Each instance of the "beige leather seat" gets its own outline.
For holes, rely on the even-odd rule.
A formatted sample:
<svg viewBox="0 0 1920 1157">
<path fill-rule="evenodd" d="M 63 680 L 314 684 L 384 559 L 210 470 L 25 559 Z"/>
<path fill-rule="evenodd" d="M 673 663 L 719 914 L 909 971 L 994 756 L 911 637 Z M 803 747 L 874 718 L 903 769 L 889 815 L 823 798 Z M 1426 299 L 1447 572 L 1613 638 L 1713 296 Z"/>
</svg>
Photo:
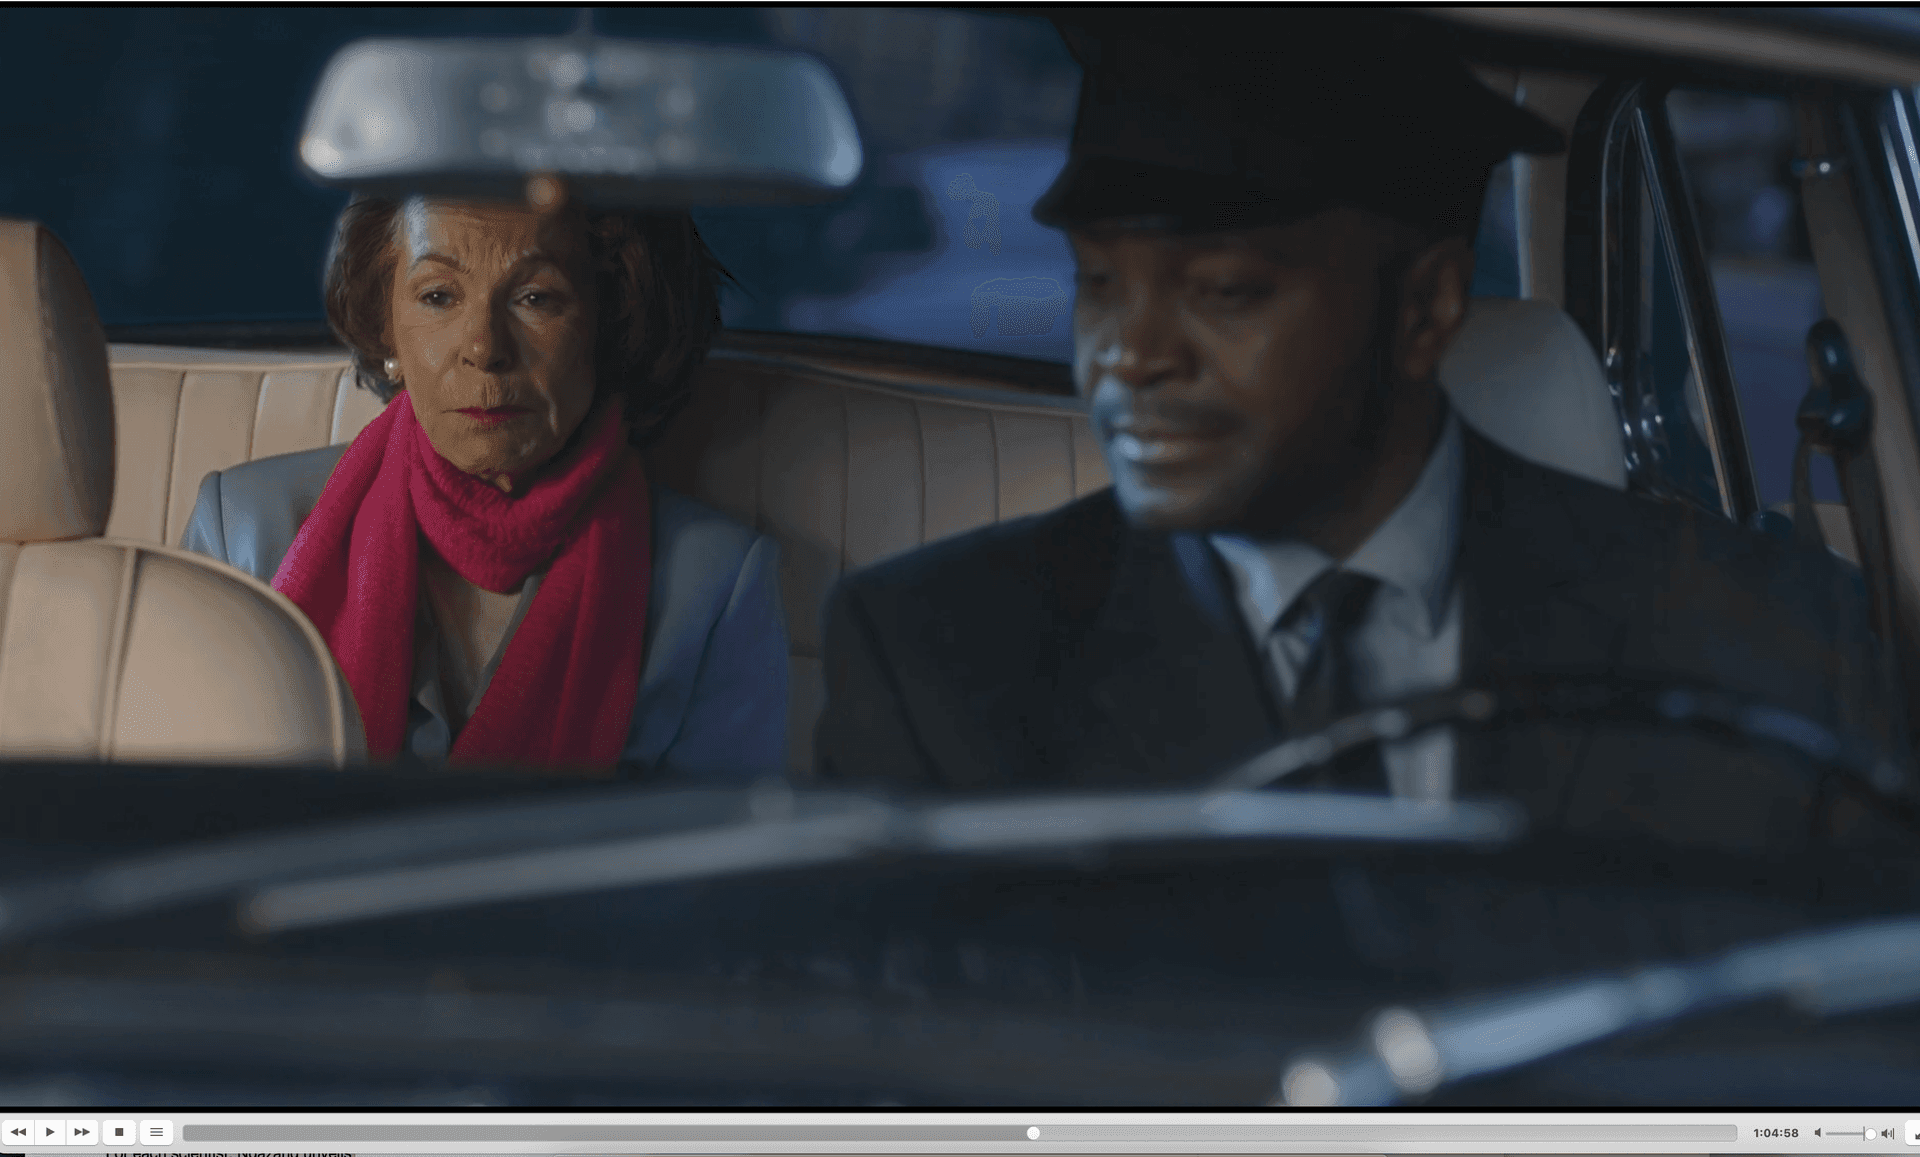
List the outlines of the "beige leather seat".
<svg viewBox="0 0 1920 1157">
<path fill-rule="evenodd" d="M 1621 419 L 1592 348 L 1574 321 L 1550 302 L 1485 297 L 1471 303 L 1469 322 L 1443 362 L 1440 374 L 1461 414 L 1483 433 L 1525 458 L 1623 490 L 1626 478 Z M 1856 567 L 1859 561 L 1848 510 L 1844 503 L 1816 502 L 1813 509 L 1831 551 Z M 1771 509 L 1791 517 L 1791 503 L 1778 503 Z"/>
<path fill-rule="evenodd" d="M 344 763 L 364 756 L 364 740 L 352 700 L 320 636 L 297 609 L 269 588 L 221 564 L 156 543 L 103 538 L 115 483 L 115 415 L 105 339 L 80 273 L 59 241 L 36 222 L 0 221 L 0 758 Z"/>
<path fill-rule="evenodd" d="M 1469 424 L 1519 457 L 1622 490 L 1627 480 L 1621 422 L 1596 354 L 1575 321 L 1550 301 L 1481 297 L 1470 302 L 1468 320 L 1444 359 L 1438 374 L 1456 409 Z"/>
<path fill-rule="evenodd" d="M 665 436 L 648 464 L 658 480 L 776 536 L 781 545 L 793 693 L 789 759 L 797 771 L 811 763 L 811 731 L 824 697 L 819 660 L 819 615 L 827 591 L 843 571 L 947 535 L 1051 507 L 1107 485 L 1107 473 L 1076 400 L 1039 394 L 961 390 L 869 379 L 723 347 L 712 356 L 694 402 Z M 200 482 L 209 471 L 272 455 L 350 440 L 380 410 L 372 395 L 354 387 L 344 358 L 119 345 L 112 355 L 121 437 L 117 455 L 121 479 L 108 529 L 118 535 L 177 545 L 183 535 Z"/>
<path fill-rule="evenodd" d="M 824 699 L 819 657 L 819 615 L 829 586 L 845 571 L 951 534 L 1056 506 L 1108 485 L 1108 473 L 1079 403 L 1068 397 L 915 383 L 899 373 L 838 370 L 723 342 L 714 352 L 693 402 L 651 457 L 657 479 L 776 536 L 781 543 L 793 693 L 789 756 L 796 771 L 810 765 L 812 729 Z M 121 417 L 120 482 L 110 532 L 169 544 L 179 542 L 205 474 L 255 458 L 349 440 L 378 412 L 378 402 L 352 385 L 344 357 L 120 346 L 114 350 L 114 379 Z M 1599 368 L 1575 324 L 1550 303 L 1476 301 L 1458 350 L 1443 369 L 1443 379 L 1469 420 L 1522 456 L 1619 486 L 1624 480 L 1617 423 Z"/>
</svg>

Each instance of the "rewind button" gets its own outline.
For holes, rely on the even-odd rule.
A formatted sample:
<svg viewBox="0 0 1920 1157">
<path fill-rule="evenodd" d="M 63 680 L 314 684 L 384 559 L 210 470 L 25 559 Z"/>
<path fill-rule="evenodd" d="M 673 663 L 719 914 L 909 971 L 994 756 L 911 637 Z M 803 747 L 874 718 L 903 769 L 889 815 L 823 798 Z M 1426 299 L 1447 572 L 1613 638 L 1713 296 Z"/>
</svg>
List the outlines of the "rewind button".
<svg viewBox="0 0 1920 1157">
<path fill-rule="evenodd" d="M 34 1131 L 35 1122 L 31 1120 L 6 1120 L 0 1123 L 0 1140 L 9 1145 L 23 1145 L 31 1143 Z"/>
</svg>

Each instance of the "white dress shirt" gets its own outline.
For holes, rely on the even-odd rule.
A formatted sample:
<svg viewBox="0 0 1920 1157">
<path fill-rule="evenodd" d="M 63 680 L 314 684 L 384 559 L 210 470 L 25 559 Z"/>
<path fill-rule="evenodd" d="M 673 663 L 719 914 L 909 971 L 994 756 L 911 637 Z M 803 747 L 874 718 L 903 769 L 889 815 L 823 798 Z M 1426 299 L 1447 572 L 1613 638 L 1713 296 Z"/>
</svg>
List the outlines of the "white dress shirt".
<svg viewBox="0 0 1920 1157">
<path fill-rule="evenodd" d="M 1462 608 L 1455 574 L 1464 483 L 1464 440 L 1459 419 L 1450 412 L 1437 445 L 1407 496 L 1344 563 L 1346 569 L 1378 578 L 1380 585 L 1360 623 L 1348 634 L 1348 666 L 1360 704 L 1368 705 L 1451 686 L 1459 677 Z M 1275 627 L 1299 595 L 1337 561 L 1304 542 L 1210 535 L 1232 576 L 1242 613 L 1282 704 L 1291 700 L 1312 645 L 1296 631 L 1275 632 Z M 1452 795 L 1454 739 L 1448 728 L 1381 745 L 1390 788 L 1396 796 L 1442 802 Z"/>
</svg>

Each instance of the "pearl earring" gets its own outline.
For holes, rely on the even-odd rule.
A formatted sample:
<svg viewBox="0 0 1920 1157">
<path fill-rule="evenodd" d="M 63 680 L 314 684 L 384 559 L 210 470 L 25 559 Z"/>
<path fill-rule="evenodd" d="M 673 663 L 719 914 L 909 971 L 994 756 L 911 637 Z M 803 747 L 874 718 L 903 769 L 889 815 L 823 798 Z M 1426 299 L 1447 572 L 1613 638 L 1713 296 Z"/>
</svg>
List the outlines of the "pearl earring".
<svg viewBox="0 0 1920 1157">
<path fill-rule="evenodd" d="M 386 358 L 383 364 L 384 375 L 390 381 L 397 382 L 401 381 L 400 363 L 394 358 Z"/>
</svg>

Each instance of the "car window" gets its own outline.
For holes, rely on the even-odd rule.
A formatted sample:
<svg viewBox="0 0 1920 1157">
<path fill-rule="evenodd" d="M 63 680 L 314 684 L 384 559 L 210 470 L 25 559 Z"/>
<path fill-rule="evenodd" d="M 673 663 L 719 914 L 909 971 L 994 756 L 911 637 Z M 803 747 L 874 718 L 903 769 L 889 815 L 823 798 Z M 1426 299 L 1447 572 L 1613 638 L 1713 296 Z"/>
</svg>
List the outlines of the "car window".
<svg viewBox="0 0 1920 1157">
<path fill-rule="evenodd" d="M 288 8 L 9 9 L 0 19 L 8 55 L 0 80 L 0 135 L 11 163 L 0 172 L 0 214 L 46 221 L 72 248 L 109 327 L 186 323 L 320 322 L 319 273 L 331 223 L 345 196 L 313 185 L 298 172 L 293 151 L 308 97 L 324 63 L 343 44 L 364 36 L 561 36 L 577 27 L 577 8 Z M 1063 317 L 1071 267 L 1064 239 L 1031 223 L 1026 210 L 1061 162 L 1074 111 L 1080 71 L 1045 18 L 930 9 L 684 8 L 595 8 L 593 28 L 608 36 L 681 38 L 806 49 L 826 59 L 845 87 L 867 144 L 867 170 L 852 196 L 832 204 L 699 214 L 713 247 L 746 289 L 723 302 L 730 325 L 891 337 L 1065 360 L 1069 343 Z"/>
<path fill-rule="evenodd" d="M 345 197 L 309 183 L 296 168 L 294 146 L 309 93 L 328 57 L 359 36 L 558 35 L 574 30 L 578 10 L 515 8 L 284 8 L 8 9 L 0 18 L 9 55 L 0 76 L 0 132 L 12 164 L 0 171 L 0 214 L 44 220 L 68 243 L 86 275 L 103 319 L 122 339 L 181 324 L 201 333 L 324 335 L 318 278 L 331 223 Z M 702 233 L 740 284 L 722 296 L 726 324 L 736 328 L 881 338 L 1058 362 L 1071 360 L 1072 259 L 1064 235 L 1033 223 L 1029 210 L 1064 161 L 1076 105 L 1080 71 L 1051 25 L 1037 15 L 917 8 L 596 8 L 593 27 L 604 35 L 703 39 L 801 49 L 823 57 L 843 84 L 867 145 L 867 169 L 851 197 L 821 205 L 699 210 Z M 1512 296 L 1519 290 L 1510 178 L 1504 165 L 1488 190 L 1475 292 Z"/>
<path fill-rule="evenodd" d="M 552 35 L 568 32 L 577 20 L 574 10 L 518 8 L 230 8 L 226 7 L 38 8 L 13 6 L 0 13 L 0 137 L 8 163 L 0 169 L 0 214 L 44 221 L 68 244 L 89 283 L 97 308 L 108 326 L 221 321 L 320 321 L 319 271 L 330 227 L 344 197 L 309 183 L 296 169 L 294 146 L 309 96 L 325 62 L 339 46 L 362 36 Z M 623 10 L 604 19 L 610 30 L 753 40 L 762 33 L 734 10 Z"/>
<path fill-rule="evenodd" d="M 1052 26 L 1044 19 L 925 8 L 770 8 L 767 23 L 780 44 L 820 55 L 841 78 L 860 124 L 869 164 L 861 189 L 845 202 L 824 206 L 707 210 L 696 214 L 704 233 L 743 287 L 723 301 L 730 327 L 873 337 L 1063 362 L 1071 359 L 1072 258 L 1063 234 L 1032 222 L 1029 210 L 1065 161 L 1081 72 Z"/>
<path fill-rule="evenodd" d="M 1490 175 L 1475 243 L 1475 267 L 1470 292 L 1474 296 L 1522 297 L 1513 166 L 1510 161 L 1498 165 Z"/>
<path fill-rule="evenodd" d="M 1699 339 L 1684 309 L 1676 249 L 1679 242 L 1676 225 L 1642 167 L 1629 192 L 1634 223 L 1623 242 L 1633 250 L 1627 258 L 1638 288 L 1638 322 L 1629 355 L 1637 361 L 1640 411 L 1638 426 L 1644 449 L 1657 457 L 1664 484 L 1700 506 L 1717 510 L 1724 508 L 1724 486 L 1711 442 L 1713 432 L 1707 417 L 1708 404 L 1698 354 Z"/>
<path fill-rule="evenodd" d="M 859 115 L 872 166 L 867 190 L 848 203 L 831 207 L 710 210 L 696 214 L 704 233 L 744 286 L 725 300 L 726 321 L 734 327 L 872 337 L 1062 362 L 1071 361 L 1072 254 L 1063 234 L 1033 222 L 1030 209 L 1065 162 L 1080 72 L 1050 26 L 1033 21 L 926 9 L 773 9 L 772 24 L 783 44 L 821 54 L 840 74 Z M 1519 267 L 1511 164 L 1502 164 L 1490 179 L 1476 245 L 1475 295 L 1519 296 Z"/>
<path fill-rule="evenodd" d="M 1709 260 L 1760 501 L 1769 506 L 1790 500 L 1792 458 L 1797 440 L 1795 413 L 1811 382 L 1805 351 L 1806 332 L 1825 314 L 1792 164 L 1796 151 L 1793 111 L 1785 97 L 1677 89 L 1665 102 Z M 1840 494 L 1829 459 L 1815 455 L 1812 474 L 1816 500 L 1840 501 Z"/>
<path fill-rule="evenodd" d="M 1624 79 L 1599 86 L 1580 115 L 1569 151 L 1567 252 L 1568 308 L 1598 350 L 1620 414 L 1631 491 L 1686 504 L 1745 523 L 1758 506 L 1727 349 L 1689 184 L 1666 108 L 1665 89 L 1643 81 Z"/>
</svg>

